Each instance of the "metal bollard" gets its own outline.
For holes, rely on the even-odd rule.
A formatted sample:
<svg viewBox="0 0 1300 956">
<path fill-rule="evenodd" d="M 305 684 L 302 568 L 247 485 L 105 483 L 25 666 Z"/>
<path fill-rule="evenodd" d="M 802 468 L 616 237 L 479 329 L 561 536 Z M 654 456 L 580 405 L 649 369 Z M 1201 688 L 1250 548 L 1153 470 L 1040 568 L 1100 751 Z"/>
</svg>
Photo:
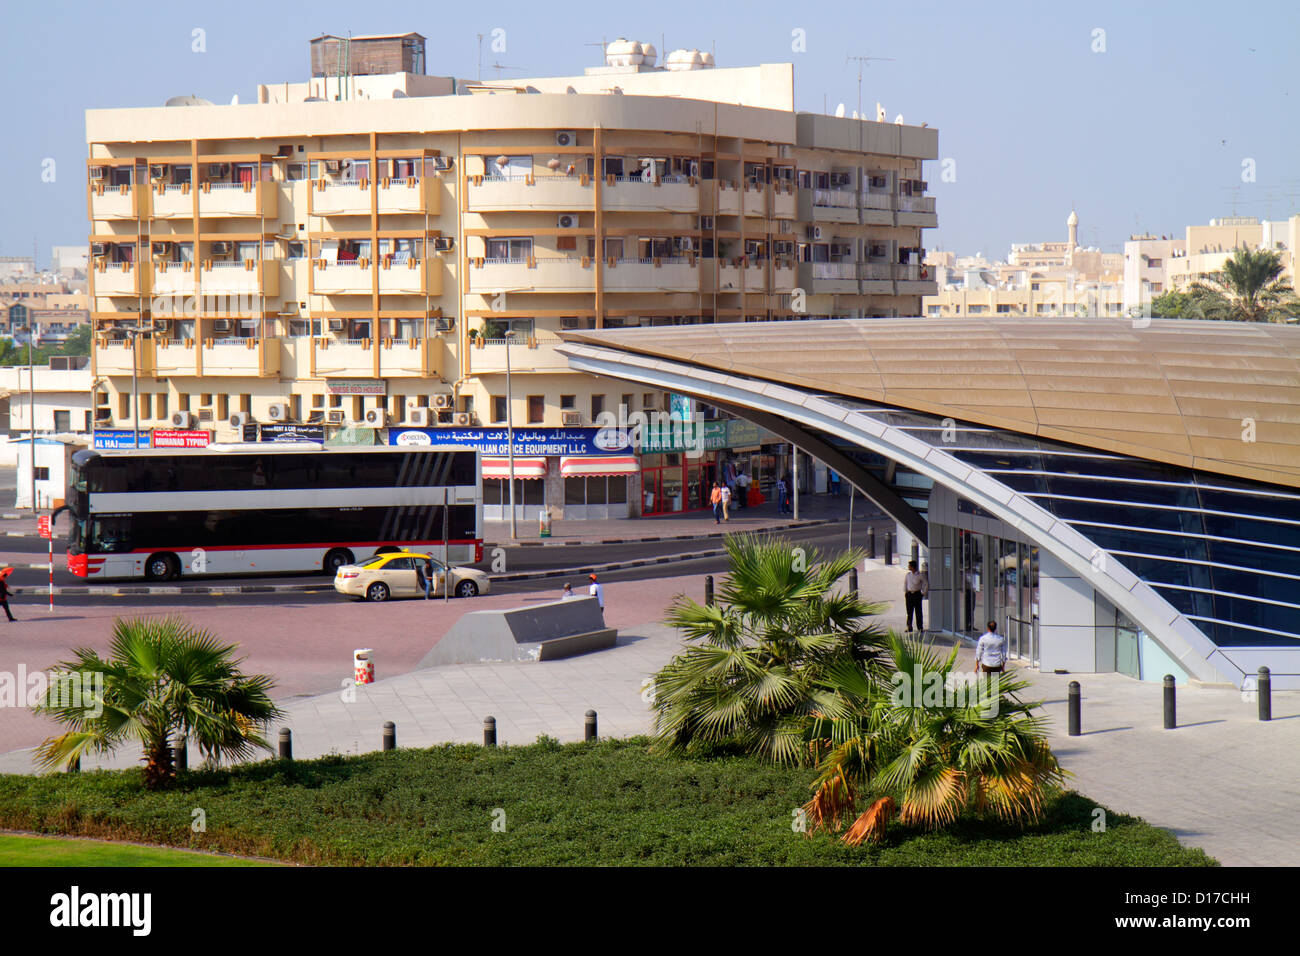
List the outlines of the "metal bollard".
<svg viewBox="0 0 1300 956">
<path fill-rule="evenodd" d="M 884 554 L 884 563 L 892 566 L 894 554 L 894 535 L 893 531 L 886 531 L 885 535 Z"/>
<path fill-rule="evenodd" d="M 388 721 L 383 724 L 382 737 L 382 751 L 388 751 L 394 750 L 396 746 L 395 723 L 391 721 Z"/>
<path fill-rule="evenodd" d="M 183 737 L 178 737 L 173 748 L 173 753 L 174 769 L 177 771 L 187 770 L 187 759 L 188 753 L 187 738 Z"/>
<path fill-rule="evenodd" d="M 494 716 L 486 716 L 483 722 L 484 747 L 493 747 L 497 746 L 497 741 L 496 722 Z"/>
<path fill-rule="evenodd" d="M 859 593 L 859 583 L 858 572 L 855 566 L 849 573 L 849 590 L 853 597 L 858 597 Z"/>
<path fill-rule="evenodd" d="M 1068 736 L 1081 736 L 1081 687 L 1078 681 L 1071 681 L 1068 686 Z"/>
<path fill-rule="evenodd" d="M 1176 729 L 1176 681 L 1174 675 L 1164 675 L 1163 680 L 1163 707 L 1164 729 Z"/>
<path fill-rule="evenodd" d="M 705 575 L 705 606 L 712 606 L 714 602 L 714 580 L 712 575 Z"/>
<path fill-rule="evenodd" d="M 279 758 L 287 760 L 292 760 L 292 733 L 290 729 L 286 728 L 282 728 L 279 733 Z"/>
<path fill-rule="evenodd" d="M 597 713 L 593 710 L 588 710 L 585 715 L 584 728 L 584 739 L 587 741 L 593 741 L 597 739 Z"/>
<path fill-rule="evenodd" d="M 876 559 L 876 539 L 874 527 L 869 527 L 867 531 L 867 543 L 866 547 L 867 553 L 867 558 L 872 559 Z"/>
<path fill-rule="evenodd" d="M 1258 712 L 1258 720 L 1263 721 L 1271 721 L 1271 672 L 1267 666 L 1261 666 L 1258 670 L 1257 684 Z"/>
<path fill-rule="evenodd" d="M 910 554 L 910 560 L 916 564 L 919 571 L 920 568 L 920 560 L 919 541 L 913 540 L 911 545 Z"/>
<path fill-rule="evenodd" d="M 81 759 L 78 755 L 69 767 L 67 772 L 74 773 L 81 772 Z"/>
</svg>

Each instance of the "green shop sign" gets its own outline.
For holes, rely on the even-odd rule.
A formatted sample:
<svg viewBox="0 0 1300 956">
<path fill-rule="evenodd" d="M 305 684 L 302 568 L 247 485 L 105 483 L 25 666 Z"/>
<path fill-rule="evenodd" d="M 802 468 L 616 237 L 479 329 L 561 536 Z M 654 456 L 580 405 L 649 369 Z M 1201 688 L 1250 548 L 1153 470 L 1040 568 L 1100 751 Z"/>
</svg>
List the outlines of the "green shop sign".
<svg viewBox="0 0 1300 956">
<path fill-rule="evenodd" d="M 710 451 L 728 448 L 728 423 L 724 421 L 674 421 L 645 426 L 642 430 L 641 454 L 686 451 Z"/>
</svg>

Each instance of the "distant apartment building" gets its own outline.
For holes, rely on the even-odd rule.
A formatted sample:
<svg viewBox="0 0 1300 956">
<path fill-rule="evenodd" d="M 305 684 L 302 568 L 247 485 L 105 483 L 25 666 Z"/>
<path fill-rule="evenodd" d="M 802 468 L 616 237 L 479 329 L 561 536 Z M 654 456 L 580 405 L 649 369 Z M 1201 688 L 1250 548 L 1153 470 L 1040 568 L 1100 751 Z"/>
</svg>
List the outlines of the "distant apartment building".
<svg viewBox="0 0 1300 956">
<path fill-rule="evenodd" d="M 31 281 L 36 275 L 35 260 L 31 257 L 0 256 L 0 283 L 21 280 Z"/>
<path fill-rule="evenodd" d="M 184 96 L 160 108 L 89 110 L 87 116 L 95 414 L 104 427 L 194 425 L 225 441 L 245 433 L 248 423 L 314 422 L 326 429 L 472 429 L 513 424 L 537 432 L 590 427 L 603 412 L 668 409 L 670 399 L 571 371 L 555 347 L 559 330 L 828 317 L 915 315 L 936 285 L 923 266 L 923 230 L 937 224 L 922 165 L 937 156 L 937 130 L 795 112 L 791 64 L 725 69 L 697 51 L 675 51 L 661 64 L 650 44 L 610 43 L 605 64 L 578 76 L 484 82 L 425 75 L 423 37 L 407 35 L 314 39 L 309 81 L 260 86 L 257 104 L 218 106 Z M 695 507 L 709 470 L 729 449 L 720 446 L 698 475 L 667 450 L 621 466 L 598 491 L 565 483 L 593 472 L 546 455 L 529 464 L 528 505 L 595 515 Z M 149 398 L 131 406 L 132 370 Z M 585 509 L 594 495 L 620 507 Z"/>
<path fill-rule="evenodd" d="M 1184 240 L 1165 236 L 1143 235 L 1131 235 L 1124 247 L 1123 304 L 1125 315 L 1139 312 L 1153 300 L 1168 290 L 1169 272 L 1174 260 L 1186 255 L 1186 244 Z"/>
<path fill-rule="evenodd" d="M 982 257 L 958 257 L 951 253 L 931 253 L 926 260 L 926 268 L 935 274 L 939 287 L 934 294 L 926 296 L 922 305 L 927 316 L 979 317 L 984 316 L 1066 316 L 1089 317 L 1122 315 L 1121 284 L 1123 256 L 1078 246 L 1078 214 L 1072 210 L 1067 220 L 1067 241 L 1013 244 L 1007 262 L 990 262 Z"/>
</svg>

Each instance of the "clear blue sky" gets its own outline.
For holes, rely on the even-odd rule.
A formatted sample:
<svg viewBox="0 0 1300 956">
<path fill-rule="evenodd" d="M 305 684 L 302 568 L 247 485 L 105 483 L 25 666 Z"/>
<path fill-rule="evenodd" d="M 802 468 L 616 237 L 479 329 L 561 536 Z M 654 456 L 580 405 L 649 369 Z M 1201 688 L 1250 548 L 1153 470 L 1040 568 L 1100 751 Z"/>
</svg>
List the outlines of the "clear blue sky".
<svg viewBox="0 0 1300 956">
<path fill-rule="evenodd" d="M 787 3 L 527 4 L 408 4 L 409 12 L 372 13 L 369 4 L 323 0 L 224 5 L 49 2 L 6 4 L 0 46 L 6 136 L 0 142 L 0 169 L 6 189 L 0 211 L 0 255 L 30 255 L 34 237 L 44 264 L 51 245 L 85 242 L 84 109 L 160 105 L 170 95 L 195 93 L 217 102 L 253 101 L 256 83 L 306 79 L 309 38 L 322 33 L 421 32 L 427 39 L 428 73 L 472 77 L 477 73 L 478 33 L 506 29 L 506 52 L 483 51 L 484 77 L 495 77 L 492 61 L 520 69 L 501 76 L 576 74 L 599 60 L 601 39 L 628 38 L 714 50 L 720 67 L 794 61 L 797 107 L 806 111 L 856 105 L 857 64 L 846 64 L 847 55 L 889 57 L 866 66 L 862 102 L 939 129 L 940 156 L 955 160 L 956 181 L 943 182 L 941 163 L 927 163 L 926 174 L 938 202 L 940 228 L 925 232 L 925 246 L 1003 257 L 1011 242 L 1063 238 L 1069 209 L 1078 207 L 1082 243 L 1117 250 L 1130 232 L 1180 233 L 1186 224 L 1233 213 L 1283 219 L 1300 209 L 1300 76 L 1294 67 L 1300 42 L 1300 2 L 1272 0 L 1236 6 L 1202 0 L 1127 2 L 928 2 L 800 5 Z M 192 53 L 191 31 L 206 30 L 206 53 Z M 792 30 L 806 30 L 807 52 L 792 52 Z M 1242 183 L 1244 159 L 1255 160 L 1256 182 Z M 56 160 L 54 183 L 41 181 L 44 159 Z"/>
</svg>

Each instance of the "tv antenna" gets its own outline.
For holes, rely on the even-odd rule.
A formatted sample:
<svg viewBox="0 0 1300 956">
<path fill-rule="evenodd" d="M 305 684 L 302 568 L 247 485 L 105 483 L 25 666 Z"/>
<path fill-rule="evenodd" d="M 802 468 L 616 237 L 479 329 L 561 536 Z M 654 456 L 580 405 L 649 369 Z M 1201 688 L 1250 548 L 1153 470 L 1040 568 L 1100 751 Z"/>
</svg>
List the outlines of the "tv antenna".
<svg viewBox="0 0 1300 956">
<path fill-rule="evenodd" d="M 857 56 L 851 55 L 846 57 L 846 66 L 851 61 L 858 61 L 857 86 L 857 111 L 860 118 L 863 118 L 861 100 L 863 73 L 864 67 L 871 61 L 893 61 L 895 58 L 888 58 L 868 56 Z"/>
</svg>

